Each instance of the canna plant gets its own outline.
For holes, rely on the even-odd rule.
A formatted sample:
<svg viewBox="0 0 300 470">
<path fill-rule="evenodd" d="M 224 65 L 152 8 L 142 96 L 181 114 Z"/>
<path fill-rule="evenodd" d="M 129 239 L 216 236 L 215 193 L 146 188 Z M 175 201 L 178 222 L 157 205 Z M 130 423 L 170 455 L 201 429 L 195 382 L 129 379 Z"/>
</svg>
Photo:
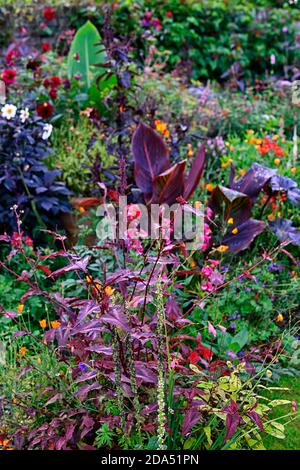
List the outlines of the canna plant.
<svg viewBox="0 0 300 470">
<path fill-rule="evenodd" d="M 199 182 L 205 165 L 205 146 L 201 145 L 189 171 L 188 175 L 184 175 L 187 161 L 183 160 L 171 166 L 169 151 L 167 146 L 163 139 L 150 127 L 141 122 L 138 126 L 133 136 L 132 143 L 132 149 L 134 160 L 134 172 L 136 184 L 142 192 L 147 205 L 154 204 L 161 204 L 165 203 L 170 205 L 176 202 L 177 198 L 182 197 L 185 201 L 191 197 Z"/>
</svg>

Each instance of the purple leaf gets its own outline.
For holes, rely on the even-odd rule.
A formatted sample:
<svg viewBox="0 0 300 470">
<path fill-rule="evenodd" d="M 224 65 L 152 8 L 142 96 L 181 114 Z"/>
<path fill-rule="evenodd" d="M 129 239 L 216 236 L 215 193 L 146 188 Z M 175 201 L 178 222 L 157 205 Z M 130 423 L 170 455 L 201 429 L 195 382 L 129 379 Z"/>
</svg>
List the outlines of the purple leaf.
<svg viewBox="0 0 300 470">
<path fill-rule="evenodd" d="M 186 159 L 169 168 L 165 171 L 154 178 L 153 183 L 153 196 L 150 203 L 158 203 L 160 204 L 165 203 L 170 205 L 176 202 L 176 198 L 183 195 L 184 191 L 184 172 L 186 164 Z"/>
<path fill-rule="evenodd" d="M 237 227 L 238 233 L 235 235 L 229 232 L 224 237 L 222 244 L 229 247 L 228 252 L 238 252 L 242 250 L 247 249 L 256 236 L 257 236 L 265 229 L 266 225 L 265 223 L 254 219 L 249 219 L 242 224 Z"/>
<path fill-rule="evenodd" d="M 88 351 L 90 351 L 102 354 L 109 356 L 113 355 L 112 354 L 112 347 L 110 346 L 103 345 L 99 344 L 95 344 L 87 348 Z"/>
<path fill-rule="evenodd" d="M 256 199 L 260 192 L 272 177 L 276 174 L 277 170 L 271 169 L 263 166 L 256 163 L 253 163 L 250 169 L 240 178 L 236 181 L 233 180 L 235 174 L 231 174 L 230 179 L 231 181 L 230 188 L 245 194 L 251 198 L 252 202 Z"/>
<path fill-rule="evenodd" d="M 56 277 L 67 272 L 73 271 L 76 270 L 80 270 L 86 272 L 87 270 L 87 266 L 89 262 L 90 258 L 90 256 L 85 256 L 85 257 L 74 262 L 70 264 L 69 265 L 55 271 L 49 276 Z"/>
<path fill-rule="evenodd" d="M 223 205 L 224 207 L 224 220 L 226 221 L 230 218 L 234 218 L 234 224 L 240 224 L 250 218 L 251 214 L 251 209 L 252 205 L 251 201 L 247 195 L 237 191 L 218 185 L 214 190 L 212 194 L 209 202 L 209 206 L 213 211 L 214 213 L 223 214 Z"/>
<path fill-rule="evenodd" d="M 95 382 L 94 383 L 85 385 L 81 387 L 75 392 L 75 396 L 76 396 L 82 400 L 84 400 L 87 396 L 90 391 L 95 390 L 99 390 L 100 388 L 100 387 L 99 383 Z"/>
<path fill-rule="evenodd" d="M 256 424 L 261 431 L 262 432 L 264 432 L 264 427 L 262 423 L 261 419 L 257 412 L 253 411 L 249 412 L 247 414 L 252 421 Z"/>
<path fill-rule="evenodd" d="M 97 377 L 98 373 L 97 371 L 90 371 L 84 374 L 83 374 L 74 381 L 74 383 L 79 383 L 85 381 L 90 380 L 96 377 Z"/>
<path fill-rule="evenodd" d="M 113 325 L 120 327 L 125 330 L 128 331 L 130 330 L 130 326 L 129 326 L 127 318 L 120 307 L 114 307 L 109 310 L 109 312 L 101 316 L 100 319 L 102 322 L 106 322 Z"/>
<path fill-rule="evenodd" d="M 274 232 L 280 242 L 281 241 L 290 240 L 293 244 L 298 245 L 300 244 L 300 230 L 298 230 L 292 225 L 292 221 L 288 219 L 277 218 L 275 222 L 269 222 L 270 229 Z"/>
<path fill-rule="evenodd" d="M 143 363 L 137 363 L 136 361 L 135 366 L 136 377 L 144 382 L 155 384 L 157 383 L 157 375 L 149 368 Z"/>
<path fill-rule="evenodd" d="M 147 201 L 151 198 L 153 190 L 153 182 L 154 178 L 169 168 L 170 164 L 168 149 L 163 139 L 150 127 L 140 122 L 133 136 L 132 143 L 132 149 L 134 160 L 134 171 L 136 184 L 144 194 Z"/>
<path fill-rule="evenodd" d="M 189 433 L 194 426 L 194 425 L 198 423 L 201 417 L 201 413 L 195 409 L 191 408 L 187 413 L 185 416 L 182 427 L 182 435 L 185 436 Z"/>
<path fill-rule="evenodd" d="M 191 197 L 197 186 L 199 182 L 202 175 L 205 163 L 206 157 L 205 146 L 201 145 L 193 162 L 189 173 L 186 178 L 185 183 L 185 188 L 183 196 L 186 201 Z"/>
</svg>

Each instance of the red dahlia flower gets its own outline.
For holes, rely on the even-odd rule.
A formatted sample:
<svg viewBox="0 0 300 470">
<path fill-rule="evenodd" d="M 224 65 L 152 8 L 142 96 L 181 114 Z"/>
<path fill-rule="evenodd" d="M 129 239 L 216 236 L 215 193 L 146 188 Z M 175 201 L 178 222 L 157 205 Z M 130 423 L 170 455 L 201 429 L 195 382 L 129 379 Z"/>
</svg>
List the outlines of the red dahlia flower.
<svg viewBox="0 0 300 470">
<path fill-rule="evenodd" d="M 50 7 L 48 7 L 44 9 L 43 14 L 46 21 L 50 21 L 54 19 L 56 17 L 56 13 L 54 9 Z"/>
<path fill-rule="evenodd" d="M 42 43 L 41 46 L 41 48 L 43 52 L 47 52 L 51 50 L 51 45 L 48 43 Z"/>
<path fill-rule="evenodd" d="M 6 85 L 12 84 L 15 83 L 15 78 L 17 74 L 18 73 L 14 70 L 10 69 L 4 69 L 4 70 L 1 75 L 1 78 Z"/>
<path fill-rule="evenodd" d="M 54 111 L 54 107 L 48 102 L 43 102 L 45 103 L 39 104 L 36 107 L 37 114 L 44 119 L 50 118 L 52 115 Z"/>
</svg>

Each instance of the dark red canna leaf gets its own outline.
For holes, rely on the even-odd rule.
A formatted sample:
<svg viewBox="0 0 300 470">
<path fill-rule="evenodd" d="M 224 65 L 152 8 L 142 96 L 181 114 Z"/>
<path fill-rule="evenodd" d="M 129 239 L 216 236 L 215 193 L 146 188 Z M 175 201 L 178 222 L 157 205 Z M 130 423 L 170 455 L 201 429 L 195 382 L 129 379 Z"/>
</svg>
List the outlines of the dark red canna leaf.
<svg viewBox="0 0 300 470">
<path fill-rule="evenodd" d="M 263 166 L 256 163 L 253 163 L 250 169 L 240 178 L 236 181 L 234 181 L 234 172 L 232 168 L 230 178 L 230 188 L 243 193 L 250 197 L 253 202 L 257 197 L 263 188 L 275 174 L 276 174 L 277 170 L 271 169 Z"/>
<path fill-rule="evenodd" d="M 238 252 L 245 249 L 249 247 L 250 244 L 256 236 L 260 234 L 265 229 L 266 225 L 264 222 L 253 219 L 249 219 L 240 225 L 237 226 L 238 233 L 234 235 L 230 232 L 226 233 L 224 237 L 222 243 L 223 244 L 229 247 L 228 250 L 230 252 Z"/>
<path fill-rule="evenodd" d="M 234 226 L 241 224 L 250 218 L 251 214 L 251 210 L 252 204 L 250 198 L 246 195 L 240 192 L 218 185 L 214 190 L 212 194 L 209 202 L 209 206 L 215 214 L 223 214 L 224 221 L 226 221 L 230 218 L 233 218 L 234 222 Z"/>
<path fill-rule="evenodd" d="M 176 198 L 183 195 L 184 189 L 184 172 L 186 164 L 186 160 L 177 163 L 167 170 L 154 178 L 153 185 L 153 196 L 150 203 L 158 203 L 160 204 L 165 203 L 170 205 L 176 202 Z"/>
<path fill-rule="evenodd" d="M 151 198 L 153 190 L 153 182 L 154 178 L 162 173 L 169 168 L 170 164 L 168 149 L 163 139 L 150 127 L 140 122 L 133 136 L 132 143 L 132 149 L 134 160 L 134 166 L 135 180 L 137 185 L 144 194 L 146 201 Z"/>
<path fill-rule="evenodd" d="M 183 196 L 186 201 L 191 197 L 197 186 L 199 182 L 202 175 L 205 164 L 206 158 L 205 146 L 201 145 L 193 162 L 190 171 L 185 180 L 185 190 Z"/>
</svg>

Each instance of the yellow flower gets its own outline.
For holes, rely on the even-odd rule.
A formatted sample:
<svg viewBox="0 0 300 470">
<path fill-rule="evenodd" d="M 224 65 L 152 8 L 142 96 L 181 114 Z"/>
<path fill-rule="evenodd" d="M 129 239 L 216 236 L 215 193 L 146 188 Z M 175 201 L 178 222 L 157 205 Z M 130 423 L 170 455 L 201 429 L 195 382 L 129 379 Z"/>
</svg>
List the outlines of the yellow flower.
<svg viewBox="0 0 300 470">
<path fill-rule="evenodd" d="M 234 220 L 231 216 L 228 220 L 228 224 L 231 225 L 234 223 Z"/>
<path fill-rule="evenodd" d="M 89 284 L 91 284 L 93 280 L 92 276 L 88 275 L 86 277 L 86 282 Z"/>
<path fill-rule="evenodd" d="M 273 137 L 274 142 L 275 141 L 279 139 L 279 135 L 277 134 L 276 133 Z"/>
<path fill-rule="evenodd" d="M 277 321 L 278 322 L 282 322 L 284 318 L 282 314 L 280 312 L 277 316 L 276 322 Z"/>
<path fill-rule="evenodd" d="M 212 192 L 214 188 L 212 184 L 210 183 L 209 182 L 206 186 L 206 190 L 209 192 Z"/>
<path fill-rule="evenodd" d="M 21 347 L 20 352 L 21 355 L 26 355 L 27 351 L 27 348 L 25 347 Z"/>
<path fill-rule="evenodd" d="M 244 169 L 243 169 L 239 170 L 240 177 L 241 176 L 243 176 L 246 172 L 246 170 Z"/>
<path fill-rule="evenodd" d="M 195 209 L 200 209 L 202 204 L 201 203 L 200 201 L 195 201 L 194 206 L 195 204 Z"/>
<path fill-rule="evenodd" d="M 187 153 L 188 157 L 192 157 L 194 153 L 192 147 L 192 145 L 190 144 L 188 144 L 188 151 Z"/>
<path fill-rule="evenodd" d="M 248 134 L 253 135 L 254 134 L 254 130 L 250 129 L 245 132 Z"/>
<path fill-rule="evenodd" d="M 217 248 L 216 249 L 217 251 L 221 253 L 222 253 L 228 250 L 229 247 L 225 245 L 221 245 Z"/>
<path fill-rule="evenodd" d="M 167 128 L 167 126 L 163 121 L 159 120 L 155 120 L 154 123 L 157 131 L 163 135 L 165 137 L 169 137 L 170 134 Z"/>
<path fill-rule="evenodd" d="M 231 165 L 229 164 L 233 162 L 233 161 L 230 157 L 227 161 L 222 163 L 221 166 L 223 168 L 227 168 L 228 165 Z"/>
<path fill-rule="evenodd" d="M 296 173 L 297 169 L 296 167 L 292 167 L 290 171 L 294 174 Z"/>
<path fill-rule="evenodd" d="M 37 361 L 38 364 L 41 364 L 42 362 L 41 358 L 38 358 Z"/>
<path fill-rule="evenodd" d="M 277 166 L 279 166 L 281 162 L 279 158 L 275 158 L 274 160 L 274 164 Z"/>
<path fill-rule="evenodd" d="M 107 286 L 105 289 L 105 294 L 108 296 L 112 296 L 115 290 L 115 289 L 110 286 Z"/>
<path fill-rule="evenodd" d="M 54 329 L 58 328 L 60 326 L 61 322 L 57 321 L 51 321 L 51 327 Z"/>
<path fill-rule="evenodd" d="M 19 304 L 17 307 L 17 311 L 20 313 L 22 313 L 24 309 L 24 304 Z"/>
<path fill-rule="evenodd" d="M 42 329 L 45 329 L 47 325 L 47 321 L 44 319 L 43 319 L 39 321 L 39 323 Z"/>
<path fill-rule="evenodd" d="M 232 234 L 236 235 L 238 233 L 238 229 L 236 228 L 235 227 L 232 231 Z"/>
<path fill-rule="evenodd" d="M 83 207 L 79 207 L 79 211 L 82 215 L 85 211 L 85 208 Z"/>
</svg>

